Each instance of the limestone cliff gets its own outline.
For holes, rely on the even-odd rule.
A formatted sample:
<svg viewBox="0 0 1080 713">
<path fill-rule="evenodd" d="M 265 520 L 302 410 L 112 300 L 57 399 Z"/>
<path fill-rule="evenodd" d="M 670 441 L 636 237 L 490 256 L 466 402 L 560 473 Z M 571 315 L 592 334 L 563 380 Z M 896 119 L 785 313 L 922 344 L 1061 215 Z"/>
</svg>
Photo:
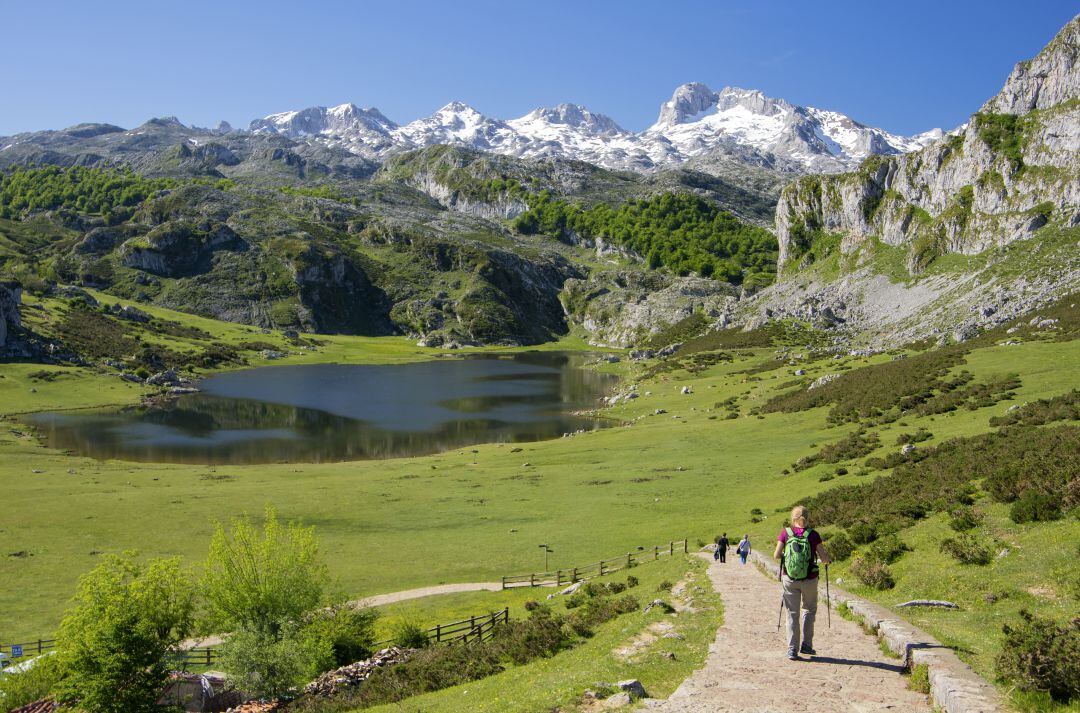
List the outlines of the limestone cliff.
<svg viewBox="0 0 1080 713">
<path fill-rule="evenodd" d="M 871 156 L 855 172 L 832 176 L 807 176 L 791 184 L 782 192 L 776 214 L 780 270 L 810 264 L 820 252 L 815 244 L 838 239 L 841 252 L 850 253 L 871 237 L 906 249 L 906 266 L 911 275 L 919 272 L 939 256 L 949 253 L 973 254 L 1029 237 L 1048 222 L 1069 226 L 1080 224 L 1080 65 L 1076 59 L 1080 45 L 1080 15 L 1069 22 L 1036 58 L 1017 65 L 999 94 L 986 103 L 963 128 L 918 151 L 900 156 Z"/>
</svg>

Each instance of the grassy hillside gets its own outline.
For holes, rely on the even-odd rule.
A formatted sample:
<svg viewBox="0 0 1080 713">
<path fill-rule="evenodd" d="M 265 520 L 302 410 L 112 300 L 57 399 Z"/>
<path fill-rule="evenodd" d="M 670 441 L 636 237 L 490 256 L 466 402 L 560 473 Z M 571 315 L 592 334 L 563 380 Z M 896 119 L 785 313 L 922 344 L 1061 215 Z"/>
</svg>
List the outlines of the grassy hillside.
<svg viewBox="0 0 1080 713">
<path fill-rule="evenodd" d="M 656 366 L 626 362 L 604 367 L 621 372 L 640 397 L 606 411 L 627 426 L 514 448 L 496 443 L 420 458 L 344 463 L 220 467 L 97 462 L 47 450 L 19 422 L 18 412 L 134 401 L 140 390 L 85 369 L 9 364 L 0 366 L 0 480 L 4 488 L 0 590 L 6 604 L 0 639 L 34 638 L 51 633 L 78 574 L 90 568 L 100 552 L 135 548 L 147 555 L 178 554 L 195 563 L 204 557 L 213 522 L 274 504 L 283 516 L 316 525 L 342 595 L 359 596 L 443 582 L 485 580 L 538 568 L 536 543 L 548 542 L 555 551 L 552 567 L 570 566 L 684 536 L 705 543 L 721 531 L 739 535 L 746 530 L 761 548 L 769 546 L 789 505 L 840 486 L 866 483 L 892 472 L 901 434 L 931 433 L 916 445 L 924 453 L 948 439 L 996 431 L 989 418 L 1002 416 L 1010 406 L 1067 393 L 1080 386 L 1080 375 L 1066 367 L 1080 356 L 1075 329 L 1079 312 L 1067 302 L 1057 311 L 1058 329 L 989 335 L 955 353 L 934 351 L 841 358 L 796 349 L 789 362 L 777 362 L 770 340 L 812 340 L 813 332 L 795 329 L 759 335 L 722 334 L 694 341 L 672 360 Z M 978 531 L 995 542 L 991 565 L 961 565 L 938 548 L 949 531 L 946 511 L 897 521 L 895 535 L 911 548 L 890 565 L 896 587 L 880 592 L 857 583 L 845 562 L 832 570 L 844 585 L 889 607 L 915 597 L 944 597 L 962 605 L 960 612 L 904 612 L 957 649 L 981 671 L 991 676 L 1003 623 L 1025 608 L 1063 621 L 1080 612 L 1069 569 L 1080 527 L 1070 512 L 1058 521 L 1017 524 L 1008 519 L 1010 505 L 997 503 L 975 482 L 973 510 L 983 519 Z M 875 393 L 896 402 L 845 418 L 830 417 L 856 389 L 832 388 L 832 399 L 809 405 L 793 397 L 819 376 L 837 373 L 857 386 L 865 373 L 875 378 L 921 359 L 941 362 L 928 385 L 917 380 Z M 333 337 L 290 361 L 382 362 L 426 358 L 434 354 L 402 340 Z M 217 340 L 239 342 L 252 338 L 247 328 L 154 309 L 154 315 L 204 330 Z M 32 376 L 43 370 L 64 373 L 53 381 Z M 914 387 L 922 399 L 899 403 Z M 949 403 L 960 407 L 942 411 L 925 405 Z M 1074 419 L 1035 428 L 1076 425 Z M 61 311 L 60 305 L 45 304 L 48 315 Z M 983 388 L 1008 381 L 1008 389 L 998 390 Z M 847 438 L 858 431 L 875 438 Z"/>
</svg>

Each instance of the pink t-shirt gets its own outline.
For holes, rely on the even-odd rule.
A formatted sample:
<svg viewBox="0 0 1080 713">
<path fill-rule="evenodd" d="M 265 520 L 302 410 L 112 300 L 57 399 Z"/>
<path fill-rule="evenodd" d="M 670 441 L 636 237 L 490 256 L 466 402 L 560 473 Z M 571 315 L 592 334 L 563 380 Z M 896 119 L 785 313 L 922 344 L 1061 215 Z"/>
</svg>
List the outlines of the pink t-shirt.
<svg viewBox="0 0 1080 713">
<path fill-rule="evenodd" d="M 817 556 L 817 548 L 822 542 L 820 535 L 816 530 L 811 529 L 807 540 L 813 554 L 813 558 L 810 570 L 806 578 L 811 579 L 818 577 Z M 778 540 L 782 547 L 785 545 L 788 538 L 786 528 L 779 533 Z M 802 528 L 792 526 L 791 529 L 796 536 L 802 536 L 805 530 Z M 781 562 L 782 571 L 786 574 L 783 563 Z"/>
</svg>

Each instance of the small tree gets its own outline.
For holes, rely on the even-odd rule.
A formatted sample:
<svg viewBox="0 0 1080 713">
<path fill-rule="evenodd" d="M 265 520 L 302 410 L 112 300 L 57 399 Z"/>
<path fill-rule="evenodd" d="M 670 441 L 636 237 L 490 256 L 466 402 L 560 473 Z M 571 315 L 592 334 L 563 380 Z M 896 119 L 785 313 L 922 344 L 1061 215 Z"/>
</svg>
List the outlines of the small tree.
<svg viewBox="0 0 1080 713">
<path fill-rule="evenodd" d="M 236 684 L 247 692 L 269 698 L 280 697 L 313 673 L 333 665 L 334 644 L 328 627 L 325 636 L 304 631 L 307 615 L 322 603 L 327 573 L 320 559 L 313 528 L 306 528 L 295 522 L 283 526 L 273 508 L 268 507 L 261 531 L 246 517 L 232 521 L 230 533 L 219 523 L 211 543 L 204 580 L 204 588 L 208 610 L 208 628 L 231 632 L 223 648 L 223 663 Z"/>
<path fill-rule="evenodd" d="M 57 692 L 58 701 L 92 713 L 110 713 L 154 711 L 168 674 L 166 657 L 191 631 L 195 606 L 195 587 L 177 558 L 153 560 L 145 564 L 136 563 L 132 552 L 121 556 L 109 556 L 97 567 L 81 578 L 72 607 L 62 621 L 58 635 L 58 660 L 66 675 Z"/>
<path fill-rule="evenodd" d="M 248 517 L 233 520 L 230 534 L 219 523 L 211 542 L 204 581 L 210 626 L 227 631 L 245 629 L 276 635 L 286 623 L 298 621 L 302 615 L 320 605 L 327 576 L 326 567 L 321 563 L 313 528 L 306 528 L 295 522 L 283 526 L 272 507 L 268 507 L 261 533 Z"/>
</svg>

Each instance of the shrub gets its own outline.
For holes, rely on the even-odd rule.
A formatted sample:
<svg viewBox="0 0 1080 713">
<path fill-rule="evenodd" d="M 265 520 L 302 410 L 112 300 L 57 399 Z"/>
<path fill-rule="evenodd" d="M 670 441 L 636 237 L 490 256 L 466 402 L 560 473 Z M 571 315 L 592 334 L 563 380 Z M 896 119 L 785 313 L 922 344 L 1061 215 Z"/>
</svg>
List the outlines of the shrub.
<svg viewBox="0 0 1080 713">
<path fill-rule="evenodd" d="M 375 641 L 374 624 L 379 615 L 372 609 L 359 609 L 345 605 L 316 610 L 308 616 L 301 629 L 300 636 L 308 647 L 325 652 L 326 658 L 312 662 L 310 667 L 312 678 L 327 670 L 366 659 L 372 654 Z"/>
<path fill-rule="evenodd" d="M 940 551 L 949 555 L 963 564 L 988 565 L 992 560 L 993 555 L 988 544 L 972 533 L 965 533 L 956 538 L 950 538 L 943 540 L 940 546 Z"/>
<path fill-rule="evenodd" d="M 950 516 L 949 525 L 954 531 L 963 532 L 973 529 L 980 524 L 981 519 L 970 506 L 958 506 L 951 511 Z"/>
<path fill-rule="evenodd" d="M 670 592 L 674 585 L 669 580 L 664 580 L 657 586 L 657 591 L 665 592 L 666 591 Z"/>
<path fill-rule="evenodd" d="M 627 588 L 632 588 L 638 586 L 639 580 L 635 575 L 629 575 L 626 582 Z"/>
<path fill-rule="evenodd" d="M 1026 611 L 1020 611 L 1021 621 L 1016 624 L 1003 626 L 1004 641 L 996 662 L 998 674 L 1005 681 L 1024 691 L 1045 691 L 1057 701 L 1066 702 L 1080 697 L 1080 618 L 1074 619 L 1068 624 L 1060 625 L 1049 619 L 1038 617 Z"/>
<path fill-rule="evenodd" d="M 1038 491 L 1034 489 L 1030 489 L 1023 492 L 1010 508 L 1010 519 L 1017 523 L 1044 521 L 1051 521 L 1060 519 L 1062 515 L 1060 498 L 1048 493 Z"/>
<path fill-rule="evenodd" d="M 573 609 L 579 607 L 587 601 L 587 598 L 584 592 L 578 591 L 566 599 L 564 604 L 566 609 Z"/>
<path fill-rule="evenodd" d="M 890 534 L 879 539 L 867 548 L 867 555 L 873 559 L 877 559 L 886 564 L 891 564 L 898 560 L 905 552 L 911 551 L 910 547 L 899 539 L 895 534 Z"/>
<path fill-rule="evenodd" d="M 876 527 L 873 523 L 865 522 L 857 522 L 848 528 L 848 533 L 852 541 L 857 545 L 862 545 L 870 543 L 876 539 L 878 535 Z"/>
<path fill-rule="evenodd" d="M 532 612 L 538 609 L 542 606 L 538 601 L 534 600 L 526 600 L 523 605 L 526 611 Z"/>
<path fill-rule="evenodd" d="M 840 467 L 835 470 L 836 475 L 840 476 L 847 475 L 849 472 L 847 468 L 843 467 Z"/>
<path fill-rule="evenodd" d="M 417 649 L 426 648 L 430 643 L 427 631 L 416 622 L 408 621 L 402 621 L 395 627 L 393 637 L 394 644 L 403 648 L 413 648 Z"/>
<path fill-rule="evenodd" d="M 38 658 L 32 666 L 22 672 L 16 673 L 8 671 L 0 675 L 0 709 L 5 710 L 14 709 L 34 702 L 51 695 L 60 687 L 64 677 L 64 669 L 57 656 L 47 654 Z"/>
<path fill-rule="evenodd" d="M 610 582 L 607 587 L 608 591 L 612 594 L 617 594 L 621 593 L 626 590 L 626 585 L 621 582 Z"/>
<path fill-rule="evenodd" d="M 864 584 L 878 590 L 892 589 L 895 585 L 895 581 L 889 567 L 883 561 L 859 554 L 853 561 L 850 568 L 851 573 Z"/>
<path fill-rule="evenodd" d="M 922 442 L 930 439 L 934 436 L 932 433 L 924 428 L 920 428 L 916 431 L 911 433 L 904 433 L 899 435 L 895 441 L 896 445 L 912 444 Z"/>
<path fill-rule="evenodd" d="M 832 558 L 836 561 L 843 561 L 849 558 L 854 550 L 854 545 L 845 533 L 839 532 L 829 539 L 827 549 Z"/>
<path fill-rule="evenodd" d="M 294 625 L 288 625 L 275 632 L 244 626 L 233 631 L 220 649 L 222 668 L 228 671 L 230 682 L 239 689 L 256 696 L 266 698 L 275 698 L 287 695 L 292 688 L 302 685 L 325 663 L 331 652 L 323 643 L 313 638 L 302 638 Z"/>
</svg>

